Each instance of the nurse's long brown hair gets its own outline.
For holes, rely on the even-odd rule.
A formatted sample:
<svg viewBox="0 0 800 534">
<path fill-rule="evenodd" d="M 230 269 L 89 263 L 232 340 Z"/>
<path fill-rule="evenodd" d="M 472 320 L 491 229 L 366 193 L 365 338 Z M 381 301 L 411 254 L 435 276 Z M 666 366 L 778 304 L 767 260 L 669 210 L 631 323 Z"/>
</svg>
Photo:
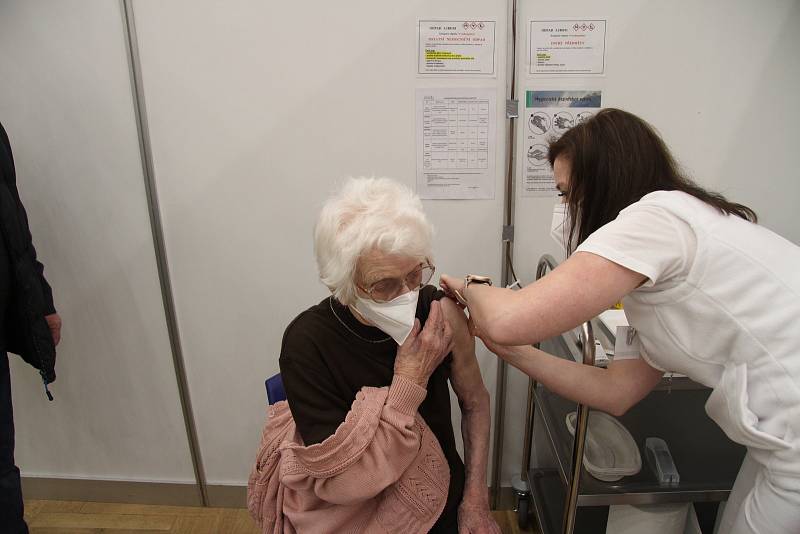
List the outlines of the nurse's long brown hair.
<svg viewBox="0 0 800 534">
<path fill-rule="evenodd" d="M 578 222 L 567 238 L 567 249 L 570 253 L 592 233 L 617 217 L 620 211 L 649 193 L 661 190 L 676 190 L 685 192 L 709 204 L 725 214 L 738 216 L 752 222 L 758 221 L 755 212 L 747 206 L 731 202 L 720 194 L 703 189 L 681 173 L 666 144 L 649 124 L 635 115 L 619 109 L 608 108 L 601 111 L 588 120 L 570 129 L 560 138 L 550 143 L 548 156 L 551 166 L 559 156 L 564 156 L 571 164 L 571 175 L 566 197 L 569 220 Z"/>
</svg>

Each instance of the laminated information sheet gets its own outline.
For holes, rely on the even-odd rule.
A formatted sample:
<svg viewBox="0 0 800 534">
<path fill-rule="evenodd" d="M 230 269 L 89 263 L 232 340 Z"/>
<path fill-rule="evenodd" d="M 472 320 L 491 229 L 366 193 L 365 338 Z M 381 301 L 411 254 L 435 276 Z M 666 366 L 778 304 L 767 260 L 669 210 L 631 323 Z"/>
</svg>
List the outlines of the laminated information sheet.
<svg viewBox="0 0 800 534">
<path fill-rule="evenodd" d="M 601 75 L 605 73 L 606 20 L 535 20 L 530 22 L 529 35 L 529 75 Z"/>
<path fill-rule="evenodd" d="M 418 74 L 495 75 L 495 21 L 431 20 L 419 20 L 418 25 Z"/>
<path fill-rule="evenodd" d="M 424 199 L 494 199 L 496 130 L 496 89 L 431 88 L 416 90 L 417 193 Z"/>
<path fill-rule="evenodd" d="M 552 170 L 548 157 L 548 145 L 550 141 L 558 138 L 571 127 L 593 116 L 601 108 L 601 91 L 542 91 L 526 90 L 525 122 L 523 127 L 524 153 L 522 159 L 523 164 L 522 197 L 544 197 L 555 196 L 557 192 Z"/>
</svg>

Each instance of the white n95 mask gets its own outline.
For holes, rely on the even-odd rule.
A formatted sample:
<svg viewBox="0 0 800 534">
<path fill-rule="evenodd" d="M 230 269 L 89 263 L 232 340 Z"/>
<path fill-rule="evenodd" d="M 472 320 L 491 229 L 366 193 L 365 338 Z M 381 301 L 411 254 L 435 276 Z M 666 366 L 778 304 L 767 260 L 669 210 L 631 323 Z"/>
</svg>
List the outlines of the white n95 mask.
<svg viewBox="0 0 800 534">
<path fill-rule="evenodd" d="M 551 236 L 556 243 L 561 247 L 566 254 L 567 247 L 566 242 L 571 230 L 570 225 L 567 224 L 567 208 L 566 203 L 559 203 L 554 206 L 551 227 Z"/>
<path fill-rule="evenodd" d="M 372 300 L 356 296 L 354 307 L 359 314 L 394 339 L 401 346 L 405 341 L 413 328 L 415 321 L 419 290 L 405 293 L 385 303 L 378 303 Z"/>
</svg>

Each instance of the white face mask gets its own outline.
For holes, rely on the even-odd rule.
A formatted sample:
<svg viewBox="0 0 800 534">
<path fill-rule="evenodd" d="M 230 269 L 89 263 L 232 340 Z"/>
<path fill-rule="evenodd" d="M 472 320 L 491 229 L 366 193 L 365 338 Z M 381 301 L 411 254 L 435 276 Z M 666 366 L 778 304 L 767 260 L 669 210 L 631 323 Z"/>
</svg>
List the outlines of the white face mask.
<svg viewBox="0 0 800 534">
<path fill-rule="evenodd" d="M 413 328 L 415 321 L 419 290 L 406 292 L 388 302 L 380 303 L 357 296 L 354 307 L 359 314 L 394 339 L 399 346 L 403 344 Z"/>
<path fill-rule="evenodd" d="M 567 224 L 567 211 L 565 203 L 559 203 L 554 206 L 551 227 L 551 236 L 556 243 L 564 250 L 565 254 L 567 249 L 566 242 L 571 230 L 570 225 Z"/>
</svg>

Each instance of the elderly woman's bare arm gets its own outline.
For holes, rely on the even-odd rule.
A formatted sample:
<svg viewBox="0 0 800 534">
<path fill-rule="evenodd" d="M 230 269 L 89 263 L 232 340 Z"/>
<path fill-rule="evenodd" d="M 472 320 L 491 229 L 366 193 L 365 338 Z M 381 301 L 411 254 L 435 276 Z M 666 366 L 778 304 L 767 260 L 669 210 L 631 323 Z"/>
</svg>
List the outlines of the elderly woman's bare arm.
<svg viewBox="0 0 800 534">
<path fill-rule="evenodd" d="M 451 374 L 451 382 L 458 399 L 462 414 L 462 435 L 464 443 L 466 478 L 462 503 L 459 510 L 459 523 L 464 532 L 501 532 L 489 513 L 488 492 L 486 479 L 489 443 L 490 423 L 490 411 L 489 394 L 483 382 L 475 351 L 475 339 L 469 332 L 466 318 L 462 310 L 449 298 L 442 298 L 441 307 L 453 331 L 453 360 Z"/>
</svg>

